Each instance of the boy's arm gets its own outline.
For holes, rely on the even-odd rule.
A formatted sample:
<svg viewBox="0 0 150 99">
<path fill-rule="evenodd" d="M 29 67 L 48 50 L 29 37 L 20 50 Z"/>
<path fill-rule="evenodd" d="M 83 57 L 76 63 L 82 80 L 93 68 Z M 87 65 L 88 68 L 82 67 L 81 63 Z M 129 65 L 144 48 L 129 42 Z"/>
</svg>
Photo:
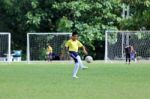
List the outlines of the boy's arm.
<svg viewBox="0 0 150 99">
<path fill-rule="evenodd" d="M 66 47 L 65 45 L 65 50 L 69 56 L 69 47 Z"/>
<path fill-rule="evenodd" d="M 69 42 L 67 41 L 65 45 L 65 50 L 69 55 Z"/>
<path fill-rule="evenodd" d="M 69 48 L 65 46 L 65 49 L 68 53 L 69 49 Z"/>
<path fill-rule="evenodd" d="M 83 51 L 85 55 L 88 55 L 88 51 L 87 53 L 85 46 L 79 41 L 78 42 L 78 46 L 83 48 Z"/>
<path fill-rule="evenodd" d="M 88 55 L 88 53 L 85 47 L 83 46 L 82 46 L 84 54 L 87 55 Z"/>
</svg>

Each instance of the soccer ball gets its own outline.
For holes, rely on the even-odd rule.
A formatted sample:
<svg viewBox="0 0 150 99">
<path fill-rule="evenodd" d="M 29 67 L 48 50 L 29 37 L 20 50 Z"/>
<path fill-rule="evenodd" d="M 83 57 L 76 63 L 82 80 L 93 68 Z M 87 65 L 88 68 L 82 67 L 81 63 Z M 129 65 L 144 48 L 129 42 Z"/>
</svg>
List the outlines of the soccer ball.
<svg viewBox="0 0 150 99">
<path fill-rule="evenodd" d="M 85 60 L 87 63 L 92 63 L 93 62 L 93 58 L 91 56 L 87 56 L 86 55 Z"/>
</svg>

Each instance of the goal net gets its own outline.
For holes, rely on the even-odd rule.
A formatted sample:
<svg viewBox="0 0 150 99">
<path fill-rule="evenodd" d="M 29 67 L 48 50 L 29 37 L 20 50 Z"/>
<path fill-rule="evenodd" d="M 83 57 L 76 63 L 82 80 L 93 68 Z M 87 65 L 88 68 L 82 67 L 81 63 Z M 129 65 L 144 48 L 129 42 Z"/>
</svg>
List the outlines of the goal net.
<svg viewBox="0 0 150 99">
<path fill-rule="evenodd" d="M 0 62 L 10 62 L 11 60 L 11 34 L 9 33 L 0 32 Z"/>
<path fill-rule="evenodd" d="M 44 61 L 46 60 L 47 50 L 47 45 L 50 45 L 51 46 L 53 50 L 52 57 L 53 60 L 67 60 L 69 59 L 68 55 L 65 50 L 65 42 L 70 38 L 71 34 L 72 33 L 27 33 L 27 60 L 28 62 L 33 61 Z"/>
<path fill-rule="evenodd" d="M 150 60 L 150 31 L 106 31 L 105 34 L 105 61 L 110 60 L 124 60 L 125 58 L 125 50 L 124 50 L 126 46 L 130 45 L 133 46 L 136 52 L 136 55 L 137 59 L 142 60 Z"/>
</svg>

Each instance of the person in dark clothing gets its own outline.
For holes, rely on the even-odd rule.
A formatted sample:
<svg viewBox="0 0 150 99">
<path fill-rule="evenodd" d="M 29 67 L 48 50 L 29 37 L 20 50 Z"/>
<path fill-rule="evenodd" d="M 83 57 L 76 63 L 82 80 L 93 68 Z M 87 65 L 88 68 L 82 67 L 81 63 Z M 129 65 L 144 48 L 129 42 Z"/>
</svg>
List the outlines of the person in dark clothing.
<svg viewBox="0 0 150 99">
<path fill-rule="evenodd" d="M 127 63 L 130 64 L 131 58 L 131 54 L 130 56 L 131 50 L 131 46 L 129 45 L 130 46 L 126 46 L 125 49 L 126 62 L 127 65 Z"/>
</svg>

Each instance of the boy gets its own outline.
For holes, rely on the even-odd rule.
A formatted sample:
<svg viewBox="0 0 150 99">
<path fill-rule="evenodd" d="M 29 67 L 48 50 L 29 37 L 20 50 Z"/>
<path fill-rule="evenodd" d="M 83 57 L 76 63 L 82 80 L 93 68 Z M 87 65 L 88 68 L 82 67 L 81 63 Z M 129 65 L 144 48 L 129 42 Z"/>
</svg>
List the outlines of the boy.
<svg viewBox="0 0 150 99">
<path fill-rule="evenodd" d="M 48 62 L 52 60 L 52 54 L 53 50 L 51 46 L 48 44 L 47 46 L 47 50 Z"/>
<path fill-rule="evenodd" d="M 81 48 L 83 48 L 83 51 L 86 56 L 88 54 L 85 48 L 81 42 L 79 41 L 78 40 L 78 33 L 77 32 L 73 32 L 72 35 L 71 39 L 66 42 L 65 46 L 69 51 L 69 55 L 74 59 L 75 65 L 73 72 L 73 78 L 78 78 L 77 73 L 80 65 L 81 69 L 84 69 L 89 68 L 84 66 L 80 57 L 78 53 L 78 49 Z"/>
</svg>

